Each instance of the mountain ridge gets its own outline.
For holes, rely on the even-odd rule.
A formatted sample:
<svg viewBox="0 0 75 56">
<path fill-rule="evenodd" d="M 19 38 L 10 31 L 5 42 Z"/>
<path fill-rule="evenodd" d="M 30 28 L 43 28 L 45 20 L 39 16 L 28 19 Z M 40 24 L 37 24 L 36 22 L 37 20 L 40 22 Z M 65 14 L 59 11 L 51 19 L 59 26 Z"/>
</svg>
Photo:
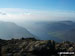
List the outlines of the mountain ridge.
<svg viewBox="0 0 75 56">
<path fill-rule="evenodd" d="M 75 36 L 74 34 L 71 34 L 75 32 L 72 31 L 72 29 L 75 29 L 75 22 L 74 21 L 66 20 L 66 21 L 53 21 L 53 22 L 52 21 L 48 21 L 48 22 L 46 21 L 45 22 L 33 22 L 29 24 L 29 26 L 27 28 L 33 34 L 39 37 L 41 40 L 55 40 L 55 41 L 64 41 L 65 40 L 65 37 L 68 42 L 67 38 L 69 38 L 69 41 L 74 41 L 75 42 L 74 37 L 72 37 L 72 39 L 70 40 L 71 37 L 71 35 Z M 61 33 L 60 37 L 59 37 L 59 33 Z M 64 36 L 64 38 L 62 39 L 61 37 Z M 58 35 L 58 36 L 55 36 L 55 34 Z M 72 32 L 70 34 L 68 32 Z M 53 32 L 56 32 L 53 34 Z M 65 33 L 65 34 L 62 34 Z M 67 37 L 70 36 L 70 37 Z M 62 33 L 62 32 L 64 32 Z M 67 34 L 68 33 L 68 34 Z M 68 34 L 69 34 L 69 35 Z M 64 35 L 65 35 L 65 36 Z"/>
<path fill-rule="evenodd" d="M 17 38 L 26 37 L 34 37 L 33 34 L 32 34 L 26 29 L 17 25 L 17 24 L 10 22 L 6 22 L 0 21 L 0 38 L 5 39 Z"/>
</svg>

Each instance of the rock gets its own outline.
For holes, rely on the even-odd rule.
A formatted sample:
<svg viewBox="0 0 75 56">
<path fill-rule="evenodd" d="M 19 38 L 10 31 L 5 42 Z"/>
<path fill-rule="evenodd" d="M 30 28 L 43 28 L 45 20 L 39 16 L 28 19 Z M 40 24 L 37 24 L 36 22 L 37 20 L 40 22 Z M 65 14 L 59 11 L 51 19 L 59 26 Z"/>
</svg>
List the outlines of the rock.
<svg viewBox="0 0 75 56">
<path fill-rule="evenodd" d="M 1 51 L 0 49 L 1 53 L 0 51 L 1 55 L 0 56 L 2 55 L 3 56 L 59 56 L 58 52 L 66 52 L 70 51 L 71 52 L 75 52 L 75 43 L 70 42 L 66 41 L 61 43 L 56 43 L 55 41 L 51 40 L 37 40 L 33 38 L 26 38 L 28 39 L 24 38 L 26 39 L 23 38 L 21 39 L 7 40 L 3 40 L 2 42 L 2 39 L 0 43 L 2 44 L 0 45 L 1 47 L 0 46 Z M 67 56 L 67 55 L 66 54 L 66 56 Z M 73 54 L 73 56 L 74 56 L 74 55 Z"/>
<path fill-rule="evenodd" d="M 74 52 L 75 51 L 74 47 L 70 47 L 67 51 L 72 52 Z"/>
</svg>

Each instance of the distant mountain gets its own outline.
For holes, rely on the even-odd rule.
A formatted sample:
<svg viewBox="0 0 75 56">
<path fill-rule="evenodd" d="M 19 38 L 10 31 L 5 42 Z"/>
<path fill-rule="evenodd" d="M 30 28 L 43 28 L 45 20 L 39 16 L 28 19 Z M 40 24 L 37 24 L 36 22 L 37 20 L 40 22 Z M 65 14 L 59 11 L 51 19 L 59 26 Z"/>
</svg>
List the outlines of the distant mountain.
<svg viewBox="0 0 75 56">
<path fill-rule="evenodd" d="M 75 42 L 75 22 L 69 21 L 57 21 L 55 22 L 39 22 L 31 23 L 30 26 L 27 27 L 28 30 L 32 33 L 39 37 L 40 39 L 45 40 L 49 40 L 62 41 L 62 40 L 73 41 Z"/>
<path fill-rule="evenodd" d="M 33 37 L 33 36 L 29 31 L 24 28 L 19 26 L 14 23 L 8 22 L 4 22 L 0 21 L 0 39 L 8 39 L 15 38 L 28 37 Z"/>
</svg>

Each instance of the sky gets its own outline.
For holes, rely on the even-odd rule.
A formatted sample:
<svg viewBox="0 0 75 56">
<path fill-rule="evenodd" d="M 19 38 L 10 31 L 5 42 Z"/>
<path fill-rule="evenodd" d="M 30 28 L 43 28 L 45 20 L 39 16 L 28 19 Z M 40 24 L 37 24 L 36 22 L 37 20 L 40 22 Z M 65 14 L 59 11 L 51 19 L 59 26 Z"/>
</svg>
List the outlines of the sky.
<svg viewBox="0 0 75 56">
<path fill-rule="evenodd" d="M 0 0 L 0 20 L 7 21 L 16 21 L 14 22 L 19 21 L 19 22 L 22 21 L 48 21 L 51 20 L 49 21 L 54 20 L 72 20 L 70 19 L 74 20 L 75 18 L 75 0 Z"/>
</svg>

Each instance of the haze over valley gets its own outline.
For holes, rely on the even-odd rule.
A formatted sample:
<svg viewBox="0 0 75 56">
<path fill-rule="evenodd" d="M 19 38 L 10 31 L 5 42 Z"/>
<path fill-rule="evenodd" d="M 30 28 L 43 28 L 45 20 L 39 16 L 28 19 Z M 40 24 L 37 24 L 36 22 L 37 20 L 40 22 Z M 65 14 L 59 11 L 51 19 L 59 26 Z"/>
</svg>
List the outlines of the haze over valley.
<svg viewBox="0 0 75 56">
<path fill-rule="evenodd" d="M 75 56 L 75 0 L 0 0 L 0 56 Z"/>
</svg>

